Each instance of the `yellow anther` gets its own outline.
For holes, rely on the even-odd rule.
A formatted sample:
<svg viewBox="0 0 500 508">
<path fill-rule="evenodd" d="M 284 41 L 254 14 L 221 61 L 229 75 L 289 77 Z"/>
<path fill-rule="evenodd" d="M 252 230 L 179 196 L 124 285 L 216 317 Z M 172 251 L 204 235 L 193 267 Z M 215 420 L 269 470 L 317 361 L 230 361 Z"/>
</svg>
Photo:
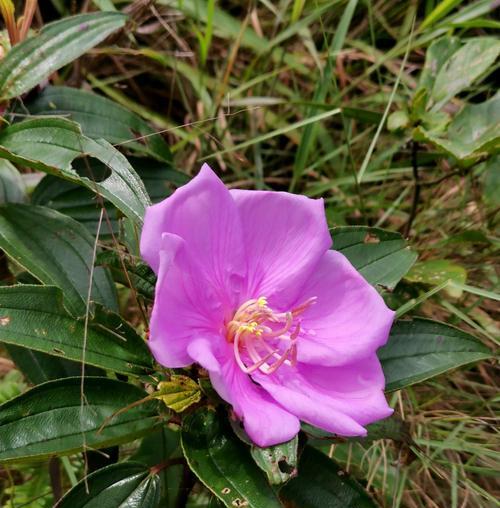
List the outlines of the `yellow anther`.
<svg viewBox="0 0 500 508">
<path fill-rule="evenodd" d="M 259 307 L 263 307 L 267 306 L 267 298 L 263 296 L 262 296 L 257 299 L 257 304 Z"/>
<path fill-rule="evenodd" d="M 243 331 L 252 333 L 256 333 L 259 332 L 258 326 L 257 322 L 252 321 L 252 322 L 245 323 L 240 325 L 238 329 L 239 332 L 243 332 Z"/>
</svg>

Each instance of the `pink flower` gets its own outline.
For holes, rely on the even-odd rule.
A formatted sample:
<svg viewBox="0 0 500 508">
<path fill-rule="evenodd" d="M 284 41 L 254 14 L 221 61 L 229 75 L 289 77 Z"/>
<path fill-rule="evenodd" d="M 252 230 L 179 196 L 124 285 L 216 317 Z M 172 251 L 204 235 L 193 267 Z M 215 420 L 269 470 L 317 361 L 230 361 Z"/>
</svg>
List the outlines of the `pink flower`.
<svg viewBox="0 0 500 508">
<path fill-rule="evenodd" d="M 261 447 L 287 441 L 298 433 L 301 421 L 342 436 L 362 436 L 366 434 L 365 425 L 388 416 L 392 413 L 384 397 L 384 376 L 375 351 L 387 341 L 394 316 L 375 289 L 367 283 L 342 254 L 329 249 L 332 243 L 327 225 L 322 201 L 282 192 L 228 190 L 206 163 L 195 178 L 164 201 L 147 209 L 141 240 L 141 254 L 159 276 L 151 319 L 149 345 L 158 363 L 171 368 L 184 367 L 196 362 L 208 370 L 213 387 L 234 409 L 252 440 Z"/>
</svg>

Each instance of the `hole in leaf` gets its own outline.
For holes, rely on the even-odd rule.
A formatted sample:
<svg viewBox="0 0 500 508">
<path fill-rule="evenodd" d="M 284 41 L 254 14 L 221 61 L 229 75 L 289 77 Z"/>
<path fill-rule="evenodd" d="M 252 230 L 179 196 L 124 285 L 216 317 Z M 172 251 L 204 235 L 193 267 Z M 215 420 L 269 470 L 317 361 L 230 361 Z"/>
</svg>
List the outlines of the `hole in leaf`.
<svg viewBox="0 0 500 508">
<path fill-rule="evenodd" d="M 85 156 L 86 157 L 77 158 L 73 163 L 73 167 L 79 176 L 88 178 L 93 181 L 97 182 L 101 182 L 107 179 L 112 173 L 111 169 L 99 160 L 93 157 Z"/>
<path fill-rule="evenodd" d="M 376 244 L 380 243 L 380 240 L 378 236 L 374 234 L 370 233 L 367 233 L 363 241 L 366 244 Z"/>
<path fill-rule="evenodd" d="M 286 457 L 285 457 L 278 461 L 278 467 L 281 472 L 286 474 L 290 474 L 294 472 L 295 471 L 295 467 L 287 462 Z"/>
</svg>

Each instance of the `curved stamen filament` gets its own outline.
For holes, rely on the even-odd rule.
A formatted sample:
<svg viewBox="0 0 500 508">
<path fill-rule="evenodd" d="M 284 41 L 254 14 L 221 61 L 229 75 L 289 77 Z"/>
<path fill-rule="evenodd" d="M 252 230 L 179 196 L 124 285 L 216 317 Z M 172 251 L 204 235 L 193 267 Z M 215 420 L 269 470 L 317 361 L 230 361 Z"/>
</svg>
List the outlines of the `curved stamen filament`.
<svg viewBox="0 0 500 508">
<path fill-rule="evenodd" d="M 236 312 L 233 319 L 227 326 L 227 341 L 232 342 L 236 362 L 243 372 L 250 374 L 258 370 L 266 374 L 271 374 L 284 364 L 295 367 L 297 360 L 297 341 L 301 330 L 300 323 L 296 318 L 317 301 L 315 297 L 309 299 L 287 312 L 275 312 L 269 307 L 265 296 L 246 301 Z M 282 326 L 276 329 L 277 324 Z"/>
</svg>

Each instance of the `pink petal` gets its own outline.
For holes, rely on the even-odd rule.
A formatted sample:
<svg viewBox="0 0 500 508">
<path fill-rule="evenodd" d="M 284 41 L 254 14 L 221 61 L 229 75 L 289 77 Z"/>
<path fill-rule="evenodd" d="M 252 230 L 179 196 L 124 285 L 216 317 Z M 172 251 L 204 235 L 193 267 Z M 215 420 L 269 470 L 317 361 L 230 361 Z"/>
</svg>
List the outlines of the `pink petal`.
<svg viewBox="0 0 500 508">
<path fill-rule="evenodd" d="M 366 435 L 366 430 L 352 418 L 337 409 L 327 397 L 319 396 L 316 392 L 308 390 L 303 390 L 295 384 L 295 377 L 279 382 L 268 378 L 272 377 L 259 373 L 253 376 L 272 397 L 285 408 L 301 420 L 314 426 L 333 433 L 343 436 L 362 436 Z M 288 385 L 289 380 L 292 384 Z"/>
<path fill-rule="evenodd" d="M 210 288 L 187 249 L 185 241 L 176 235 L 164 233 L 158 250 L 159 254 L 159 272 L 150 324 L 150 336 L 148 344 L 156 359 L 162 365 L 172 368 L 183 367 L 191 364 L 193 360 L 188 351 L 189 343 L 201 337 L 212 336 L 217 333 L 223 324 L 224 310 L 212 293 Z"/>
<path fill-rule="evenodd" d="M 240 221 L 236 206 L 229 192 L 221 181 L 205 163 L 197 176 L 184 186 L 175 191 L 173 195 L 161 202 L 147 209 L 141 239 L 141 254 L 157 274 L 160 268 L 160 241 L 163 233 L 172 233 L 182 238 L 190 255 L 210 285 L 219 301 L 231 309 L 236 305 L 246 272 L 246 261 L 243 246 L 243 238 Z"/>
<path fill-rule="evenodd" d="M 299 295 L 287 288 L 298 289 L 308 277 L 311 270 L 331 244 L 331 239 L 325 217 L 323 201 L 310 199 L 302 196 L 279 192 L 232 190 L 231 193 L 238 207 L 244 233 L 244 241 L 248 262 L 248 298 L 263 296 L 271 298 L 273 294 L 279 295 L 279 304 L 285 307 Z"/>
<path fill-rule="evenodd" d="M 300 423 L 298 418 L 287 411 L 267 394 L 264 390 L 251 381 L 249 377 L 241 371 L 235 362 L 231 347 L 228 343 L 226 353 L 220 357 L 220 369 L 218 373 L 211 371 L 210 376 L 212 384 L 221 397 L 233 406 L 234 411 L 238 417 L 242 419 L 245 430 L 254 443 L 262 447 L 270 446 L 290 440 L 300 431 Z"/>
<path fill-rule="evenodd" d="M 395 313 L 387 307 L 382 298 L 372 286 L 368 284 L 341 253 L 330 250 L 323 257 L 303 288 L 300 298 L 297 303 L 313 296 L 317 297 L 317 302 L 304 313 L 301 326 L 302 332 L 298 342 L 298 360 L 303 362 L 328 366 L 337 366 L 351 363 L 357 359 L 366 357 L 386 343 Z"/>
<path fill-rule="evenodd" d="M 366 431 L 363 426 L 391 415 L 393 411 L 387 404 L 383 391 L 384 383 L 384 376 L 377 357 L 373 355 L 348 366 L 338 367 L 325 367 L 300 364 L 296 369 L 284 366 L 270 377 L 260 373 L 253 376 L 281 405 L 304 421 L 318 427 L 342 436 L 366 435 Z"/>
</svg>

